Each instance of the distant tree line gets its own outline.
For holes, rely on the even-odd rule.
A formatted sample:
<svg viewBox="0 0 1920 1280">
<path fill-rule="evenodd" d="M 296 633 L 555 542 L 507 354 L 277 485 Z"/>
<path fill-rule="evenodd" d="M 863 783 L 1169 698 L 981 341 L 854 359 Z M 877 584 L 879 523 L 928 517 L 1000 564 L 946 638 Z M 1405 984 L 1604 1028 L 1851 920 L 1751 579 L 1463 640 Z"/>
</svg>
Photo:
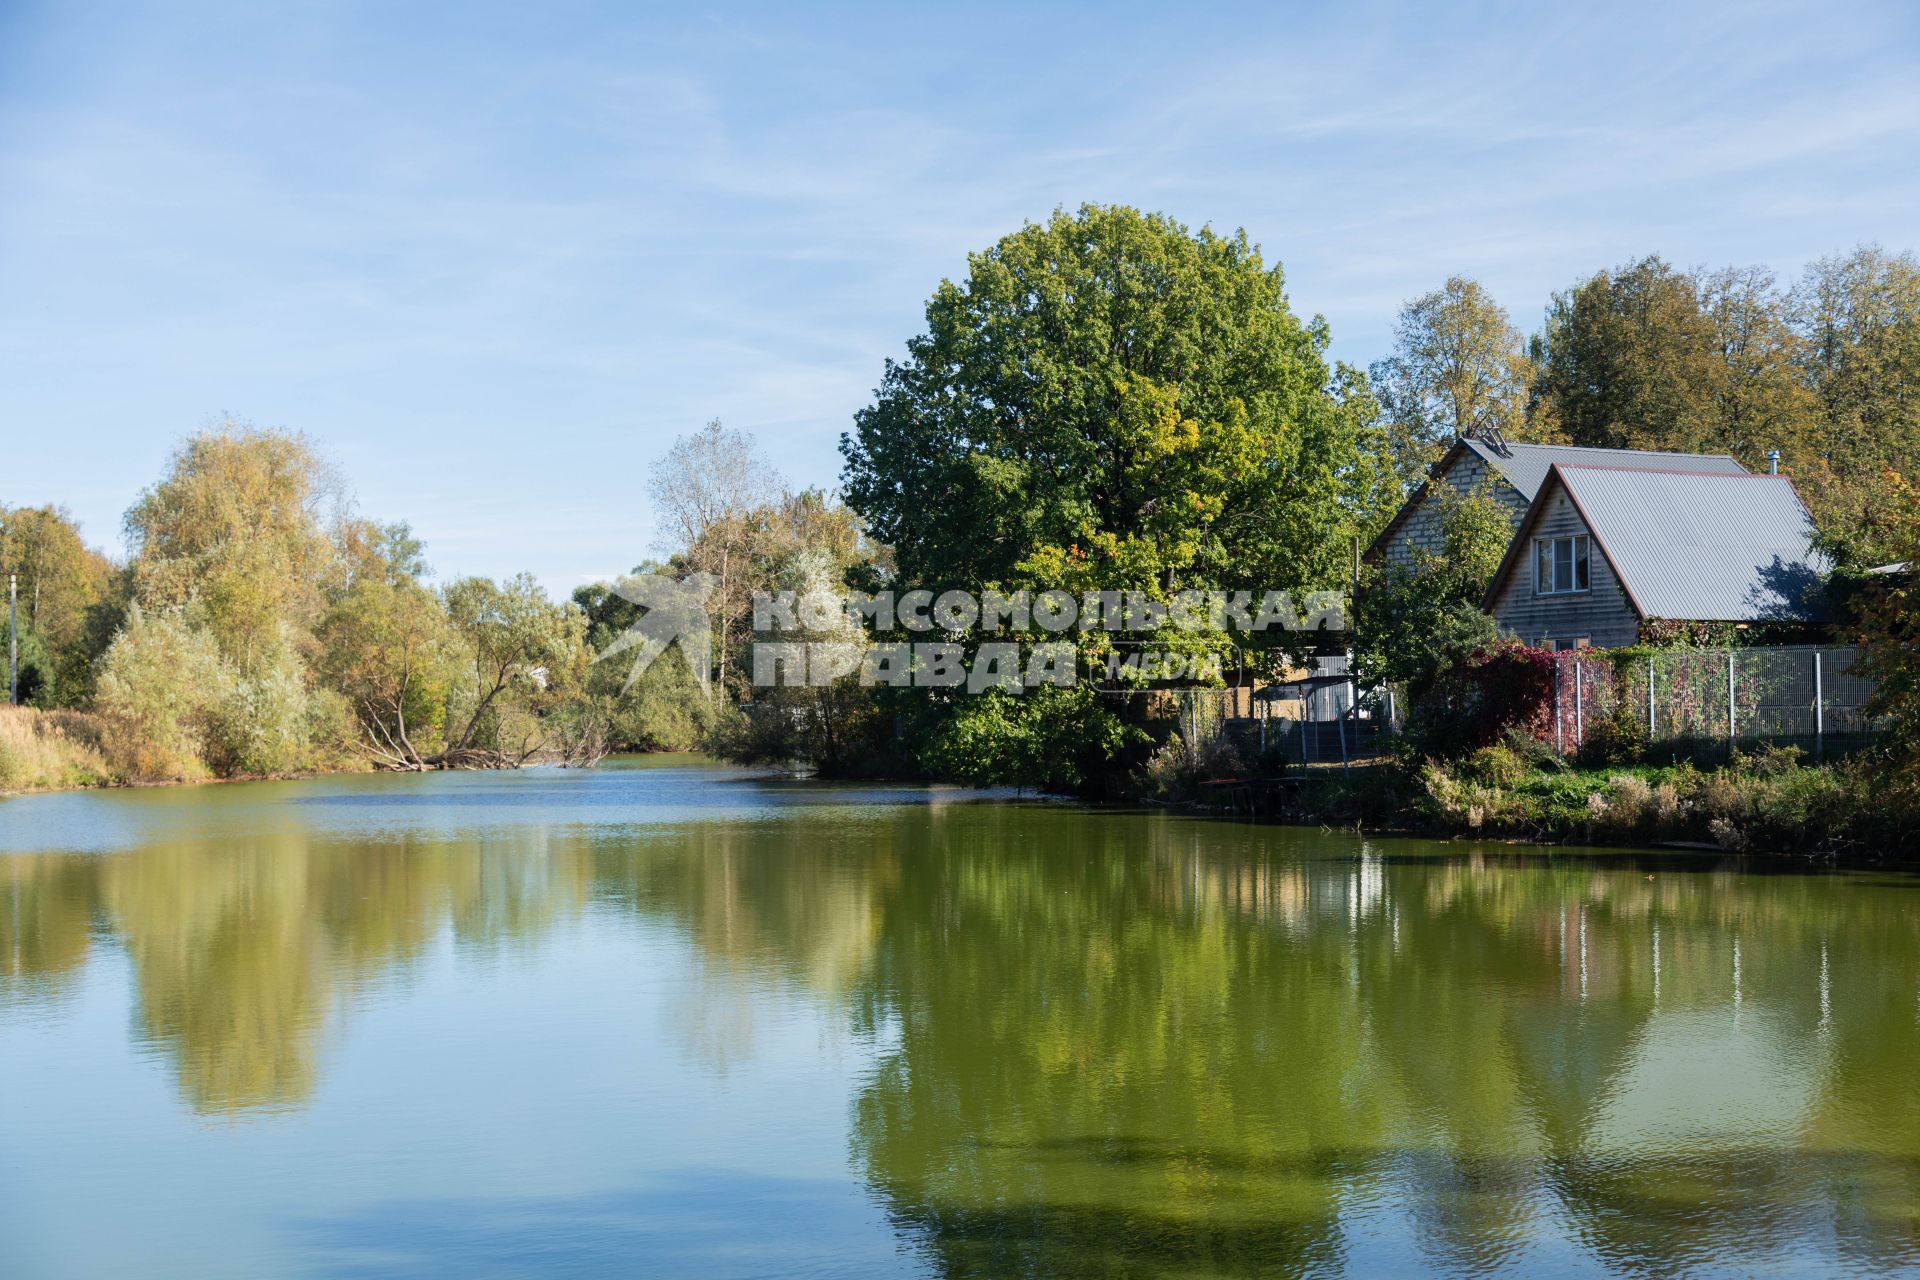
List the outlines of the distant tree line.
<svg viewBox="0 0 1920 1280">
<path fill-rule="evenodd" d="M 604 723 L 586 695 L 586 619 L 577 606 L 551 602 L 531 579 L 465 578 L 437 587 L 428 584 L 421 546 L 404 524 L 378 524 L 358 516 L 340 482 L 302 436 L 228 422 L 190 437 L 173 455 L 167 475 L 141 495 L 125 518 L 130 558 L 120 566 L 85 548 L 69 516 L 55 508 L 0 510 L 0 561 L 17 568 L 29 604 L 21 623 L 23 699 L 40 708 L 89 708 L 94 721 L 61 721 L 94 780 L 143 780 L 285 773 L 362 765 L 417 769 L 589 758 L 604 749 Z"/>
<path fill-rule="evenodd" d="M 1417 485 L 1453 438 L 1490 426 L 1517 440 L 1601 447 L 1730 454 L 1752 470 L 1764 470 L 1774 449 L 1808 504 L 1830 549 L 1846 564 L 1886 563 L 1896 491 L 1891 477 L 1920 474 L 1920 259 L 1869 245 L 1810 264 L 1797 281 L 1784 285 L 1764 266 L 1680 270 L 1654 255 L 1594 274 L 1553 296 L 1539 331 L 1526 338 L 1479 282 L 1461 276 L 1406 304 L 1400 315 L 1393 352 L 1370 369 L 1397 475 L 1404 489 Z"/>
<path fill-rule="evenodd" d="M 748 697 L 751 592 L 840 581 L 875 553 L 848 508 L 818 491 L 789 492 L 760 458 L 752 437 L 714 423 L 679 440 L 655 468 L 652 489 L 672 553 L 635 571 L 716 576 L 714 652 L 702 658 L 721 672 L 713 697 L 677 648 L 630 681 L 628 663 L 595 661 L 640 615 L 613 582 L 592 583 L 557 603 L 529 576 L 433 581 L 421 544 L 406 525 L 362 518 L 340 478 L 302 435 L 227 422 L 189 437 L 124 519 L 129 557 L 120 564 L 87 547 L 70 515 L 58 508 L 0 508 L 0 563 L 18 574 L 21 701 L 56 718 L 0 724 L 0 787 L 284 774 L 344 768 L 415 770 L 590 762 L 611 749 L 688 749 L 719 742 L 768 758 L 804 757 L 808 732 L 834 733 L 832 722 L 782 716 L 771 739 L 734 706 Z"/>
</svg>

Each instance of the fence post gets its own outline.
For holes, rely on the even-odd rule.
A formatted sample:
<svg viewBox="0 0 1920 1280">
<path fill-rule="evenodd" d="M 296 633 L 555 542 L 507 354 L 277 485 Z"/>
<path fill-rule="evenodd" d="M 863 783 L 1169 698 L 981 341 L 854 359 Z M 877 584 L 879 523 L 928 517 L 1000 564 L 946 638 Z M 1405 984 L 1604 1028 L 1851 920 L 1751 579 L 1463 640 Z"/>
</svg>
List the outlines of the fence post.
<svg viewBox="0 0 1920 1280">
<path fill-rule="evenodd" d="M 1558 654 L 1554 655 L 1554 716 L 1557 753 L 1564 754 L 1563 707 L 1563 699 L 1560 676 L 1561 664 Z"/>
<path fill-rule="evenodd" d="M 1650 745 L 1654 738 L 1656 725 L 1655 716 L 1655 665 L 1653 656 L 1649 654 L 1647 661 L 1647 678 L 1648 682 L 1647 701 L 1647 725 L 1648 741 Z"/>
<path fill-rule="evenodd" d="M 1573 748 L 1576 753 L 1582 749 L 1584 739 L 1583 668 L 1581 660 L 1576 657 L 1571 660 L 1573 695 Z"/>
<path fill-rule="evenodd" d="M 1727 652 L 1728 737 L 1730 758 L 1736 749 L 1735 679 L 1735 650 L 1730 646 Z"/>
<path fill-rule="evenodd" d="M 1815 705 L 1816 759 L 1823 759 L 1824 741 L 1824 706 L 1822 660 L 1820 651 L 1816 648 L 1813 655 L 1814 697 Z"/>
</svg>

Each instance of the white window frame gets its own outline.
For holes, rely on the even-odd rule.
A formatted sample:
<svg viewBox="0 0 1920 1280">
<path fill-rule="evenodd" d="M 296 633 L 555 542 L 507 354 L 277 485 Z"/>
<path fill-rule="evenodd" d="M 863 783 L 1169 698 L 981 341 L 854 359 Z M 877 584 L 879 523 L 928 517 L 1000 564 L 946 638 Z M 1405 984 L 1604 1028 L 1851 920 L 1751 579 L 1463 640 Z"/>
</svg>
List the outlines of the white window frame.
<svg viewBox="0 0 1920 1280">
<path fill-rule="evenodd" d="M 1534 538 L 1534 595 L 1539 596 L 1556 596 L 1585 594 L 1591 592 L 1591 540 L 1587 534 Z M 1562 564 L 1557 550 L 1562 543 L 1569 545 L 1569 554 L 1565 565 L 1569 585 L 1560 586 L 1559 575 Z M 1579 584 L 1580 568 L 1584 565 L 1587 571 L 1585 584 Z M 1543 587 L 1543 580 L 1548 580 L 1547 566 L 1551 566 L 1550 580 Z"/>
</svg>

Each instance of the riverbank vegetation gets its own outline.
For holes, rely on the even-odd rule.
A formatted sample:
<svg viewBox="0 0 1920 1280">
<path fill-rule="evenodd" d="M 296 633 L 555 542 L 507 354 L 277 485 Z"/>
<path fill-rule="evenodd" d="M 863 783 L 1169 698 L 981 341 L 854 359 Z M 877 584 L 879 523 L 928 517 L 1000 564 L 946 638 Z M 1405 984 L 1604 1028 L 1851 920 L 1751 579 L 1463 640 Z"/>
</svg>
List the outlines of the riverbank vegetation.
<svg viewBox="0 0 1920 1280">
<path fill-rule="evenodd" d="M 118 567 L 84 548 L 70 520 L 54 508 L 0 513 L 7 561 L 20 567 L 31 608 L 22 627 L 22 693 L 35 709 L 14 712 L 0 741 L 0 785 L 15 788 L 273 775 L 342 768 L 428 768 L 590 758 L 604 741 L 579 695 L 588 661 L 585 617 L 574 604 L 553 604 L 530 578 L 428 584 L 422 549 L 404 525 L 375 523 L 357 515 L 342 484 L 302 436 L 228 422 L 190 437 L 174 454 L 167 474 L 136 501 L 125 521 L 131 557 Z"/>
<path fill-rule="evenodd" d="M 1285 819 L 1334 826 L 1528 842 L 1615 845 L 1696 845 L 1738 852 L 1836 856 L 1864 862 L 1912 857 L 1914 801 L 1886 794 L 1886 760 L 1865 755 L 1827 764 L 1809 760 L 1796 748 L 1767 748 L 1706 764 L 1595 764 L 1539 753 L 1517 742 L 1486 748 L 1452 761 L 1423 758 L 1391 759 L 1344 772 L 1329 770 L 1278 795 L 1268 811 Z M 1213 800 L 1191 786 L 1175 793 L 1204 807 Z"/>
<path fill-rule="evenodd" d="M 111 762 L 105 726 L 99 718 L 83 712 L 68 710 L 44 711 L 28 707 L 0 706 L 0 791 L 49 790 L 102 785 L 129 774 L 125 761 Z"/>
</svg>

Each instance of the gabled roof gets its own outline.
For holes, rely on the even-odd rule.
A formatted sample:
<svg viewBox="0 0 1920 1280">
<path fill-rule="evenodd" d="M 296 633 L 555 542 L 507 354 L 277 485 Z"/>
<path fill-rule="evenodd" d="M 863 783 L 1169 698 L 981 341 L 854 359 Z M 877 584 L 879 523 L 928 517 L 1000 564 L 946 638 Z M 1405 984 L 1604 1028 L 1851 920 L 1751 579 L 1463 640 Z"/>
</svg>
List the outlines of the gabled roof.
<svg viewBox="0 0 1920 1280">
<path fill-rule="evenodd" d="M 1813 524 L 1789 479 L 1783 476 L 1555 464 L 1551 467 L 1486 594 L 1482 607 L 1490 609 L 1515 568 L 1529 569 L 1532 531 L 1553 492 L 1564 488 L 1641 618 L 1724 621 L 1813 620 L 1821 616 L 1822 588 L 1832 564 L 1812 547 Z"/>
<path fill-rule="evenodd" d="M 1494 444 L 1476 437 L 1460 441 L 1464 446 L 1477 454 L 1530 501 L 1535 497 L 1553 465 L 1592 466 L 1739 475 L 1749 474 L 1739 462 L 1727 454 L 1702 454 L 1535 444 L 1507 443 L 1505 455 Z"/>
<path fill-rule="evenodd" d="M 1626 467 L 1666 471 L 1686 471 L 1736 475 L 1750 474 L 1732 456 L 1505 442 L 1504 447 L 1475 436 L 1457 440 L 1430 469 L 1427 480 L 1409 498 L 1368 548 L 1368 557 L 1374 556 L 1426 498 L 1434 480 L 1442 476 L 1463 453 L 1471 451 L 1486 462 L 1490 469 L 1531 503 L 1550 470 L 1555 464 Z"/>
</svg>

